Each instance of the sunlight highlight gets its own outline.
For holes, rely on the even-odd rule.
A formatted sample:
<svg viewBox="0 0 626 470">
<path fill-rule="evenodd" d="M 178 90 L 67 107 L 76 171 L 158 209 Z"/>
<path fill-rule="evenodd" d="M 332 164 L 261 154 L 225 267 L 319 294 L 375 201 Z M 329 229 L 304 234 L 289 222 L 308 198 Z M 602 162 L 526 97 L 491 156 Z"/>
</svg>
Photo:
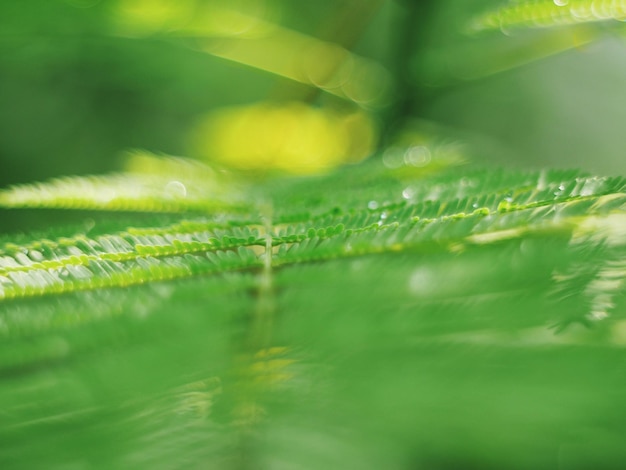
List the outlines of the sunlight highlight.
<svg viewBox="0 0 626 470">
<path fill-rule="evenodd" d="M 377 138 L 377 129 L 372 119 L 364 112 L 342 112 L 308 106 L 302 103 L 294 102 L 285 104 L 263 103 L 248 106 L 227 108 L 214 112 L 201 121 L 190 137 L 190 142 L 196 153 L 205 158 L 232 167 L 248 170 L 276 170 L 299 174 L 307 174 L 323 172 L 342 164 L 360 161 L 373 152 Z"/>
<path fill-rule="evenodd" d="M 277 15 L 263 0 L 240 0 L 227 6 L 218 1 L 182 0 L 175 2 L 164 0 L 119 0 L 114 11 L 117 33 L 123 36 L 134 37 L 163 34 L 180 38 L 193 39 L 192 47 L 220 58 L 235 62 L 311 86 L 366 107 L 386 105 L 389 101 L 392 87 L 392 80 L 388 71 L 375 61 L 360 57 L 339 46 L 279 25 L 269 20 Z"/>
<path fill-rule="evenodd" d="M 626 0 L 545 0 L 541 1 L 524 1 L 505 6 L 478 19 L 474 24 L 475 30 L 504 29 L 511 27 L 526 27 L 537 28 L 612 20 L 622 21 L 626 19 Z"/>
<path fill-rule="evenodd" d="M 264 0 L 248 0 L 232 1 L 226 6 L 220 1 L 186 0 L 171 1 L 167 0 L 119 0 L 115 7 L 114 13 L 117 27 L 122 35 L 133 37 L 164 33 L 172 34 L 185 37 L 210 37 L 253 36 L 265 30 L 263 19 L 268 12 Z"/>
<path fill-rule="evenodd" d="M 387 70 L 374 61 L 360 57 L 339 46 L 269 23 L 265 23 L 267 33 L 253 38 L 225 38 L 221 40 L 207 40 L 202 47 L 205 52 L 235 62 L 239 63 L 308 85 L 318 88 L 326 92 L 365 106 L 378 106 L 387 104 L 392 86 L 392 80 Z"/>
</svg>

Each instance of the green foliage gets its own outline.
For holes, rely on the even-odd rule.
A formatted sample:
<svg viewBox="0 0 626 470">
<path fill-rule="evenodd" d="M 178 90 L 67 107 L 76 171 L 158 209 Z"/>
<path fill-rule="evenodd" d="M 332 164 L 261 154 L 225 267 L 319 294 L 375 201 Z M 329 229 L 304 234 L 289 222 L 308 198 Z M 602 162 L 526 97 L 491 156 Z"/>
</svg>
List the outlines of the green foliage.
<svg viewBox="0 0 626 470">
<path fill-rule="evenodd" d="M 482 29 L 521 27 L 531 27 L 535 28 L 548 27 L 614 20 L 623 20 L 626 16 L 626 2 L 619 0 L 524 0 L 512 2 L 500 8 L 495 12 L 487 14 L 476 22 L 475 28 Z"/>
<path fill-rule="evenodd" d="M 626 253 L 622 237 L 626 182 L 621 178 L 600 178 L 569 172 L 513 172 L 436 166 L 388 168 L 376 160 L 323 177 L 271 180 L 253 187 L 237 186 L 243 205 L 197 213 L 198 207 L 215 207 L 211 192 L 172 204 L 167 184 L 193 188 L 195 179 L 180 172 L 161 184 L 161 193 L 139 184 L 130 203 L 127 186 L 115 184 L 138 175 L 69 179 L 8 189 L 1 196 L 2 205 L 16 207 L 36 202 L 39 206 L 178 210 L 165 225 L 147 213 L 123 230 L 104 234 L 93 228 L 59 238 L 33 238 L 3 245 L 1 258 L 2 308 L 0 365 L 4 411 L 1 458 L 15 468 L 61 467 L 75 461 L 76 442 L 83 442 L 83 463 L 96 468 L 153 468 L 299 465 L 313 468 L 353 465 L 363 468 L 402 467 L 415 464 L 444 467 L 451 461 L 542 467 L 578 438 L 562 426 L 587 426 L 582 404 L 609 385 L 624 386 L 619 378 L 604 377 L 584 364 L 615 361 L 624 342 L 623 285 Z M 607 456 L 598 452 L 608 435 L 591 435 L 587 458 L 605 463 L 621 453 L 618 437 L 623 416 L 609 408 L 592 412 L 595 419 L 609 427 Z M 111 192 L 106 202 L 85 187 L 95 182 Z M 519 427 L 504 435 L 497 430 L 512 419 Z M 453 429 L 449 448 L 438 435 Z M 172 164 L 171 160 L 154 159 L 151 168 Z M 581 366 L 594 379 L 581 382 Z M 194 163 L 196 174 L 213 172 Z M 315 440 L 325 451 L 311 454 Z M 546 383 L 546 371 L 561 371 Z M 565 408 L 557 395 L 567 391 Z M 577 448 L 563 458 L 579 458 Z"/>
<path fill-rule="evenodd" d="M 455 144 L 437 143 L 430 130 L 412 133 L 413 102 L 424 92 L 411 89 L 381 112 L 407 121 L 385 137 L 389 144 L 364 161 L 319 175 L 287 176 L 270 171 L 243 173 L 189 159 L 133 153 L 122 171 L 102 176 L 76 176 L 0 189 L 0 206 L 6 214 L 29 210 L 31 215 L 79 213 L 72 221 L 25 234 L 4 235 L 0 241 L 0 463 L 1 469 L 364 468 L 619 468 L 626 457 L 623 356 L 626 345 L 626 178 L 594 176 L 581 171 L 500 169 L 464 163 Z M 575 45 L 557 29 L 555 34 L 516 42 L 517 58 L 507 58 L 491 36 L 444 48 L 450 63 L 422 50 L 408 66 L 424 73 L 422 80 L 449 84 L 460 78 L 477 78 Z M 570 1 L 561 7 L 552 2 L 515 2 L 472 23 L 480 29 L 552 26 L 622 18 L 622 2 Z M 168 12 L 163 3 L 152 17 L 129 16 L 124 31 L 147 34 L 168 34 L 196 3 L 188 1 Z M 185 23 L 200 39 L 224 33 L 219 22 L 199 23 Z M 270 23 L 208 3 L 207 10 L 270 28 Z M 332 140 L 333 121 L 316 112 L 303 114 Z M 279 34 L 322 49 L 329 45 L 280 26 Z M 282 154 L 281 165 L 296 154 L 269 137 L 264 144 Z M 346 92 L 341 106 L 368 108 Z M 345 51 L 345 55 L 371 72 L 377 66 Z M 303 146 L 311 136 L 298 127 L 299 137 L 290 143 Z M 271 123 L 281 123 L 287 108 L 276 107 Z M 483 63 L 467 50 L 493 54 Z M 357 114 L 345 113 L 346 129 Z M 184 28 L 171 38 L 191 36 Z"/>
</svg>

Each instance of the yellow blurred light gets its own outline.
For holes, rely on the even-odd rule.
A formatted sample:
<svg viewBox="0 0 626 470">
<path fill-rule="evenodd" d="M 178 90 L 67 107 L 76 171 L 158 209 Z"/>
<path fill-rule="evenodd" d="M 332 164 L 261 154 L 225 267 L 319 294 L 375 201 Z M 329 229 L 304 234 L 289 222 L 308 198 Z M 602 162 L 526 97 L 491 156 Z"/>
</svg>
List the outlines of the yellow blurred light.
<svg viewBox="0 0 626 470">
<path fill-rule="evenodd" d="M 226 3 L 222 0 L 196 0 L 198 4 L 193 20 L 178 34 L 199 37 L 240 37 L 251 38 L 266 34 L 271 25 L 264 20 L 276 13 L 268 7 L 265 0 L 230 0 Z"/>
<path fill-rule="evenodd" d="M 120 0 L 116 7 L 116 13 L 120 22 L 125 30 L 136 32 L 138 34 L 179 29 L 192 19 L 195 8 L 196 0 Z"/>
<path fill-rule="evenodd" d="M 341 46 L 281 26 L 267 19 L 277 14 L 265 0 L 230 0 L 227 5 L 223 0 L 118 0 L 114 5 L 118 33 L 129 37 L 164 33 L 178 37 L 194 38 L 193 47 L 215 56 L 242 64 L 321 89 L 326 92 L 364 106 L 381 106 L 387 104 L 393 82 L 388 71 L 376 62 L 352 53 Z"/>
<path fill-rule="evenodd" d="M 293 102 L 284 104 L 266 103 L 222 109 L 210 114 L 201 121 L 192 133 L 190 140 L 195 152 L 203 157 L 229 166 L 247 170 L 279 170 L 299 174 L 307 174 L 323 172 L 344 163 L 360 161 L 373 151 L 377 137 L 376 127 L 372 119 L 362 111 L 348 113 L 311 107 L 301 103 Z"/>
<path fill-rule="evenodd" d="M 268 22 L 262 22 L 265 26 L 264 33 L 253 37 L 231 37 L 219 39 L 208 39 L 199 47 L 209 54 L 242 64 L 321 89 L 326 92 L 355 102 L 362 105 L 377 106 L 386 104 L 392 85 L 390 74 L 384 67 L 374 61 L 358 56 L 339 46 Z"/>
<path fill-rule="evenodd" d="M 475 30 L 492 29 L 501 29 L 505 31 L 509 28 L 524 26 L 535 28 L 552 27 L 556 25 L 570 25 L 582 23 L 605 21 L 613 19 L 623 21 L 626 16 L 626 0 L 554 0 L 550 1 L 545 0 L 541 2 L 523 2 L 506 5 L 477 19 L 474 25 Z"/>
</svg>

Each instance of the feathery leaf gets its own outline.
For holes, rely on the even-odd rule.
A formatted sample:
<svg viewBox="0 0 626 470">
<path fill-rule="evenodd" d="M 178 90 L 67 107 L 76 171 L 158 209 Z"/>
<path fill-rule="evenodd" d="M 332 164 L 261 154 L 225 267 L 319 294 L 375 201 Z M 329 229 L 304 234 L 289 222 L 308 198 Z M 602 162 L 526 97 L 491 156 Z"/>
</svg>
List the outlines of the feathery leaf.
<svg viewBox="0 0 626 470">
<path fill-rule="evenodd" d="M 128 172 L 106 176 L 91 176 L 59 178 L 46 183 L 20 185 L 0 191 L 0 207 L 15 208 L 26 207 L 105 210 L 112 211 L 144 211 L 167 212 L 202 211 L 208 212 L 225 211 L 231 212 L 246 211 L 254 211 L 254 206 L 244 203 L 242 191 L 234 181 L 228 182 L 228 175 L 218 173 L 207 166 L 191 160 L 176 158 L 155 157 L 144 153 L 132 155 L 128 162 Z"/>
<path fill-rule="evenodd" d="M 615 20 L 623 21 L 626 17 L 626 2 L 622 0 L 521 0 L 502 7 L 479 18 L 474 23 L 474 28 L 478 30 L 489 29 L 504 29 L 520 27 L 533 28 L 540 28 Z"/>
</svg>

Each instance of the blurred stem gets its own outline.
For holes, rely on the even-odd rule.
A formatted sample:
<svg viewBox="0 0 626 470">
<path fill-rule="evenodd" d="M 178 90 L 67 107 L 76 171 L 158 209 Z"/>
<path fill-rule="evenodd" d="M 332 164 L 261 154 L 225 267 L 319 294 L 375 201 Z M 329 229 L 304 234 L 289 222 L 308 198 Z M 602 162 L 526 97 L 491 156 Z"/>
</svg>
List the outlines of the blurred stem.
<svg viewBox="0 0 626 470">
<path fill-rule="evenodd" d="M 323 24 L 318 37 L 326 41 L 334 43 L 348 49 L 352 49 L 375 14 L 387 0 L 346 0 L 343 4 L 338 7 L 336 12 L 327 22 Z"/>
<path fill-rule="evenodd" d="M 358 41 L 375 14 L 387 0 L 343 0 L 338 6 L 333 14 L 329 15 L 328 20 L 321 24 L 318 32 L 315 37 L 326 42 L 341 46 L 350 51 Z M 312 102 L 317 98 L 322 89 L 302 84 L 295 84 L 288 86 L 280 84 L 272 94 L 272 98 L 280 100 L 290 100 Z M 333 64 L 328 68 L 324 78 L 331 78 L 343 63 L 340 61 Z"/>
<path fill-rule="evenodd" d="M 384 120 L 385 128 L 381 145 L 386 146 L 393 138 L 394 134 L 404 126 L 409 118 L 419 116 L 427 100 L 427 90 L 420 86 L 415 77 L 416 71 L 419 75 L 419 70 L 415 70 L 412 58 L 417 56 L 428 47 L 428 25 L 435 7 L 435 0 L 396 0 L 402 9 L 397 19 L 396 36 L 391 42 L 393 60 L 391 66 L 393 75 L 396 80 L 396 97 Z"/>
</svg>

